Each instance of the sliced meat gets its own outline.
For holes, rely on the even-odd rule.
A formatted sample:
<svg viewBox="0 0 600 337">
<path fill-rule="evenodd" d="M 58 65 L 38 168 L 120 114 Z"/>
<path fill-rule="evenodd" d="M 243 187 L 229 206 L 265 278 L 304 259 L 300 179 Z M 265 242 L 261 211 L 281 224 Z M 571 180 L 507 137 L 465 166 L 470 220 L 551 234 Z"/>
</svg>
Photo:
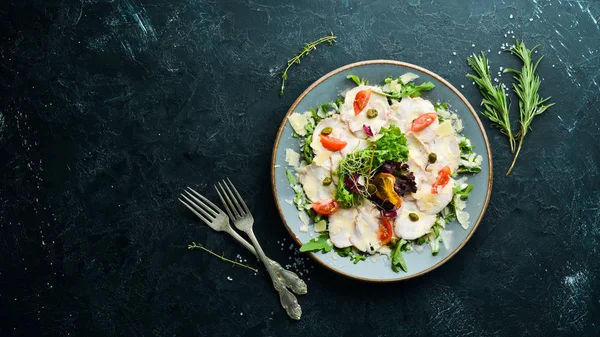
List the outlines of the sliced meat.
<svg viewBox="0 0 600 337">
<path fill-rule="evenodd" d="M 327 177 L 331 177 L 331 171 L 328 169 L 312 163 L 304 168 L 300 173 L 299 180 L 303 187 L 307 197 L 313 202 L 320 201 L 318 200 L 332 199 L 335 193 L 335 185 L 331 184 L 327 186 L 323 185 L 323 180 Z"/>
<path fill-rule="evenodd" d="M 428 233 L 431 228 L 436 221 L 437 215 L 424 213 L 419 210 L 415 201 L 410 201 L 405 199 L 404 203 L 398 211 L 398 215 L 394 223 L 394 231 L 397 236 L 406 240 L 414 240 Z M 414 213 L 418 216 L 418 220 L 416 221 L 411 220 L 409 216 L 410 213 Z"/>
<path fill-rule="evenodd" d="M 355 229 L 356 219 L 358 213 L 356 207 L 350 208 L 341 208 L 335 213 L 329 216 L 329 223 L 328 228 L 330 239 L 334 246 L 341 248 L 352 246 L 350 239 Z"/>
<path fill-rule="evenodd" d="M 353 234 L 350 238 L 350 242 L 360 251 L 371 253 L 375 253 L 382 246 L 379 242 L 379 236 L 380 212 L 372 202 L 368 200 L 364 200 L 357 208 L 358 215 L 357 216 L 355 229 Z"/>
<path fill-rule="evenodd" d="M 392 116 L 393 124 L 396 124 L 404 133 L 408 133 L 412 125 L 412 121 L 420 115 L 424 113 L 428 113 L 435 112 L 434 106 L 429 101 L 419 97 L 415 98 L 405 97 L 400 102 L 396 101 L 392 101 L 391 109 L 393 112 Z"/>
<path fill-rule="evenodd" d="M 438 194 L 431 194 L 431 188 L 433 183 L 437 177 L 437 171 L 434 178 L 433 174 L 431 178 L 426 181 L 421 182 L 421 184 L 417 186 L 418 190 L 412 195 L 416 200 L 416 204 L 421 211 L 427 214 L 437 215 L 440 212 L 449 204 L 453 197 L 453 189 L 455 185 L 454 179 L 450 179 L 447 185 L 440 189 Z"/>
<path fill-rule="evenodd" d="M 374 89 L 371 87 L 362 85 L 348 91 L 345 96 L 345 100 L 341 114 L 341 120 L 347 122 L 350 130 L 355 135 L 360 138 L 365 139 L 369 137 L 362 126 L 365 126 L 369 128 L 374 136 L 378 134 L 382 128 L 387 124 L 392 114 L 392 112 L 385 96 L 374 93 L 371 94 L 368 102 L 363 110 L 359 114 L 355 114 L 354 108 L 353 104 L 357 93 L 363 90 Z M 378 113 L 374 118 L 368 118 L 368 110 L 374 110 Z"/>
</svg>

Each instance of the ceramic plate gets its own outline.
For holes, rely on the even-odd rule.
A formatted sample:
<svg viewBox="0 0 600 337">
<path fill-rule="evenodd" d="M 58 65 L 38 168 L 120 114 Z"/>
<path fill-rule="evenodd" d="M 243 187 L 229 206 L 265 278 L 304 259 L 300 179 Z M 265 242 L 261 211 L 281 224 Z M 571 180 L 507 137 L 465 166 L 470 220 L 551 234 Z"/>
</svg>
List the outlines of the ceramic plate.
<svg viewBox="0 0 600 337">
<path fill-rule="evenodd" d="M 468 182 L 473 184 L 474 188 L 468 199 L 466 210 L 471 215 L 471 225 L 465 231 L 456 221 L 447 225 L 447 230 L 453 231 L 452 240 L 441 245 L 439 253 L 434 257 L 428 245 L 423 245 L 424 249 L 420 252 L 412 251 L 403 254 L 408 268 L 408 272 L 394 273 L 390 266 L 391 262 L 387 257 L 373 258 L 354 264 L 347 258 L 335 258 L 331 252 L 327 254 L 317 253 L 308 253 L 325 267 L 349 277 L 367 281 L 384 282 L 397 281 L 418 276 L 435 269 L 455 255 L 474 233 L 482 218 L 490 197 L 492 184 L 492 163 L 488 140 L 480 120 L 472 107 L 462 94 L 448 82 L 431 71 L 411 64 L 387 60 L 373 60 L 351 64 L 337 69 L 327 74 L 315 82 L 300 95 L 286 114 L 279 129 L 275 143 L 272 159 L 272 187 L 278 209 L 285 225 L 296 242 L 300 245 L 311 240 L 310 232 L 316 237 L 311 225 L 307 233 L 300 231 L 301 222 L 296 207 L 284 201 L 293 199 L 294 193 L 288 182 L 285 172 L 288 167 L 284 157 L 287 147 L 299 152 L 299 139 L 292 137 L 293 130 L 287 119 L 292 112 L 303 112 L 326 102 L 334 101 L 345 90 L 355 87 L 354 83 L 345 77 L 350 74 L 369 80 L 370 84 L 383 84 L 383 80 L 388 76 L 397 77 L 410 71 L 421 76 L 414 82 L 418 83 L 429 81 L 435 84 L 435 88 L 431 91 L 424 93 L 423 97 L 433 102 L 448 102 L 451 110 L 461 116 L 464 126 L 463 134 L 469 137 L 475 148 L 475 152 L 483 156 L 482 171 L 478 174 L 470 176 Z"/>
</svg>

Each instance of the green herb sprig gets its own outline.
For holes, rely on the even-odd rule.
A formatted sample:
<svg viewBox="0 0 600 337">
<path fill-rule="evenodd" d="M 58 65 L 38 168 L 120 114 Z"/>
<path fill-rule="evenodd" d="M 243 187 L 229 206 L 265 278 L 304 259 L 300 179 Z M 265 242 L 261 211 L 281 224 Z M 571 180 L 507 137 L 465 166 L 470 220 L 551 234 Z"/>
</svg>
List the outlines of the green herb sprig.
<svg viewBox="0 0 600 337">
<path fill-rule="evenodd" d="M 512 133 L 509 117 L 510 108 L 507 104 L 505 87 L 502 85 L 493 85 L 489 70 L 489 63 L 482 51 L 480 55 L 474 54 L 466 59 L 477 75 L 469 74 L 466 76 L 471 78 L 478 86 L 483 97 L 482 104 L 484 108 L 481 113 L 491 121 L 493 125 L 508 137 L 510 146 L 511 152 L 515 151 L 516 140 Z"/>
<path fill-rule="evenodd" d="M 322 43 L 327 43 L 332 46 L 336 41 L 337 37 L 330 33 L 330 35 L 321 38 L 315 41 L 308 43 L 306 43 L 300 53 L 296 55 L 287 61 L 287 65 L 285 69 L 281 75 L 282 81 L 280 92 L 280 96 L 283 96 L 285 88 L 285 82 L 288 76 L 287 73 L 291 66 L 295 64 L 300 64 L 300 59 L 308 55 L 311 51 L 315 50 L 318 45 Z"/>
<path fill-rule="evenodd" d="M 516 40 L 516 44 L 508 48 L 510 52 L 518 57 L 523 63 L 521 70 L 509 68 L 504 70 L 505 73 L 509 72 L 514 74 L 513 78 L 517 81 L 513 85 L 513 90 L 519 98 L 520 118 L 521 129 L 517 135 L 519 141 L 517 149 L 512 163 L 506 174 L 507 176 L 512 171 L 522 147 L 525 136 L 530 129 L 531 124 L 535 116 L 540 115 L 556 103 L 544 104 L 551 98 L 549 97 L 542 99 L 538 93 L 541 82 L 539 75 L 536 74 L 537 67 L 543 58 L 542 55 L 534 64 L 532 58 L 532 52 L 539 47 L 539 44 L 528 50 L 523 41 Z"/>
<path fill-rule="evenodd" d="M 540 77 L 536 73 L 537 68 L 543 56 L 533 63 L 532 52 L 540 45 L 535 45 L 532 49 L 528 49 L 523 41 L 516 40 L 515 44 L 507 50 L 518 57 L 523 63 L 521 70 L 509 68 L 504 69 L 504 73 L 510 72 L 514 74 L 513 90 L 519 98 L 520 124 L 520 130 L 515 136 L 512 132 L 509 117 L 509 109 L 507 105 L 505 87 L 501 85 L 492 85 L 488 62 L 483 52 L 479 55 L 474 54 L 466 59 L 477 75 L 470 74 L 466 75 L 478 85 L 483 98 L 482 103 L 484 109 L 481 113 L 485 116 L 509 138 L 511 151 L 514 155 L 513 161 L 506 174 L 508 176 L 511 172 L 522 148 L 525 136 L 530 129 L 534 117 L 541 114 L 555 103 L 545 104 L 551 97 L 542 99 L 538 93 L 541 82 Z"/>
<path fill-rule="evenodd" d="M 231 263 L 231 264 L 240 266 L 251 270 L 255 272 L 257 274 L 258 270 L 249 266 L 230 259 L 224 257 L 224 254 L 220 255 L 217 254 L 211 250 L 206 248 L 200 244 L 197 244 L 194 242 L 187 247 L 189 250 L 194 249 L 199 249 L 203 250 L 216 257 L 224 261 Z"/>
</svg>

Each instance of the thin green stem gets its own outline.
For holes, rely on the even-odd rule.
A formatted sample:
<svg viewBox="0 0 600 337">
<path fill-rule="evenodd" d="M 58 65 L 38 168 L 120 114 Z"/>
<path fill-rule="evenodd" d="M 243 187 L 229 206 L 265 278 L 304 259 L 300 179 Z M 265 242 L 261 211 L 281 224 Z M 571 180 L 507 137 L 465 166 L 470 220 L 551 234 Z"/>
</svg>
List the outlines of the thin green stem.
<svg viewBox="0 0 600 337">
<path fill-rule="evenodd" d="M 300 59 L 306 56 L 320 44 L 326 42 L 330 45 L 336 42 L 336 35 L 335 37 L 332 32 L 331 35 L 323 37 L 315 41 L 305 44 L 300 54 L 296 55 L 287 61 L 287 65 L 281 76 L 282 80 L 280 91 L 280 96 L 283 96 L 285 88 L 285 82 L 287 78 L 287 73 L 291 66 L 295 64 L 300 64 Z"/>
<path fill-rule="evenodd" d="M 188 245 L 187 249 L 199 249 L 203 250 L 216 257 L 224 261 L 231 263 L 231 264 L 240 266 L 251 270 L 255 272 L 257 274 L 258 270 L 249 266 L 230 259 L 224 257 L 224 255 L 219 255 L 201 245 L 202 244 L 197 244 L 193 241 L 192 244 Z"/>
<path fill-rule="evenodd" d="M 517 149 L 513 159 L 512 163 L 507 172 L 506 175 L 507 176 L 510 174 L 516 162 L 523 144 L 524 137 L 520 137 Z"/>
</svg>

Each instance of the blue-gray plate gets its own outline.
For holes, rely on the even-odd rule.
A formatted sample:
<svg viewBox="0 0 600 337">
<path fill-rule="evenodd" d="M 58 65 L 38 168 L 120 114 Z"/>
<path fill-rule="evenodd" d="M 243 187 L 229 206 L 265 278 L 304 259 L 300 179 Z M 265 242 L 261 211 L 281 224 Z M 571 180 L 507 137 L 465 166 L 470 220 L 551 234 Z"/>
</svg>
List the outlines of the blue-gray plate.
<svg viewBox="0 0 600 337">
<path fill-rule="evenodd" d="M 464 246 L 480 223 L 490 198 L 492 185 L 492 166 L 491 153 L 485 131 L 474 109 L 458 90 L 438 75 L 424 68 L 406 63 L 388 60 L 372 60 L 350 64 L 332 71 L 309 86 L 295 101 L 284 118 L 278 132 L 273 149 L 271 179 L 275 201 L 284 223 L 294 240 L 300 245 L 311 240 L 310 232 L 315 234 L 311 226 L 307 232 L 299 230 L 302 223 L 298 216 L 298 211 L 295 206 L 285 201 L 293 199 L 294 193 L 285 175 L 287 165 L 285 157 L 287 147 L 299 152 L 299 139 L 293 137 L 293 130 L 288 121 L 288 117 L 291 113 L 308 111 L 310 107 L 316 107 L 326 102 L 334 101 L 345 90 L 354 87 L 354 83 L 345 77 L 350 74 L 367 79 L 372 84 L 383 84 L 383 80 L 389 76 L 397 77 L 409 71 L 420 76 L 416 83 L 430 81 L 436 85 L 432 91 L 423 94 L 424 98 L 434 102 L 448 102 L 451 110 L 462 118 L 464 129 L 462 133 L 469 138 L 475 147 L 475 152 L 483 156 L 482 169 L 480 173 L 469 176 L 468 182 L 475 186 L 467 201 L 466 211 L 471 215 L 471 225 L 465 230 L 456 222 L 449 223 L 446 228 L 452 232 L 452 239 L 440 245 L 439 253 L 433 256 L 428 245 L 420 252 L 414 251 L 403 253 L 409 271 L 396 273 L 391 268 L 391 263 L 388 257 L 370 257 L 354 265 L 349 258 L 338 257 L 332 251 L 326 254 L 318 253 L 307 253 L 324 266 L 334 271 L 349 277 L 366 281 L 381 282 L 397 281 L 422 275 L 438 267 L 450 259 Z"/>
</svg>

